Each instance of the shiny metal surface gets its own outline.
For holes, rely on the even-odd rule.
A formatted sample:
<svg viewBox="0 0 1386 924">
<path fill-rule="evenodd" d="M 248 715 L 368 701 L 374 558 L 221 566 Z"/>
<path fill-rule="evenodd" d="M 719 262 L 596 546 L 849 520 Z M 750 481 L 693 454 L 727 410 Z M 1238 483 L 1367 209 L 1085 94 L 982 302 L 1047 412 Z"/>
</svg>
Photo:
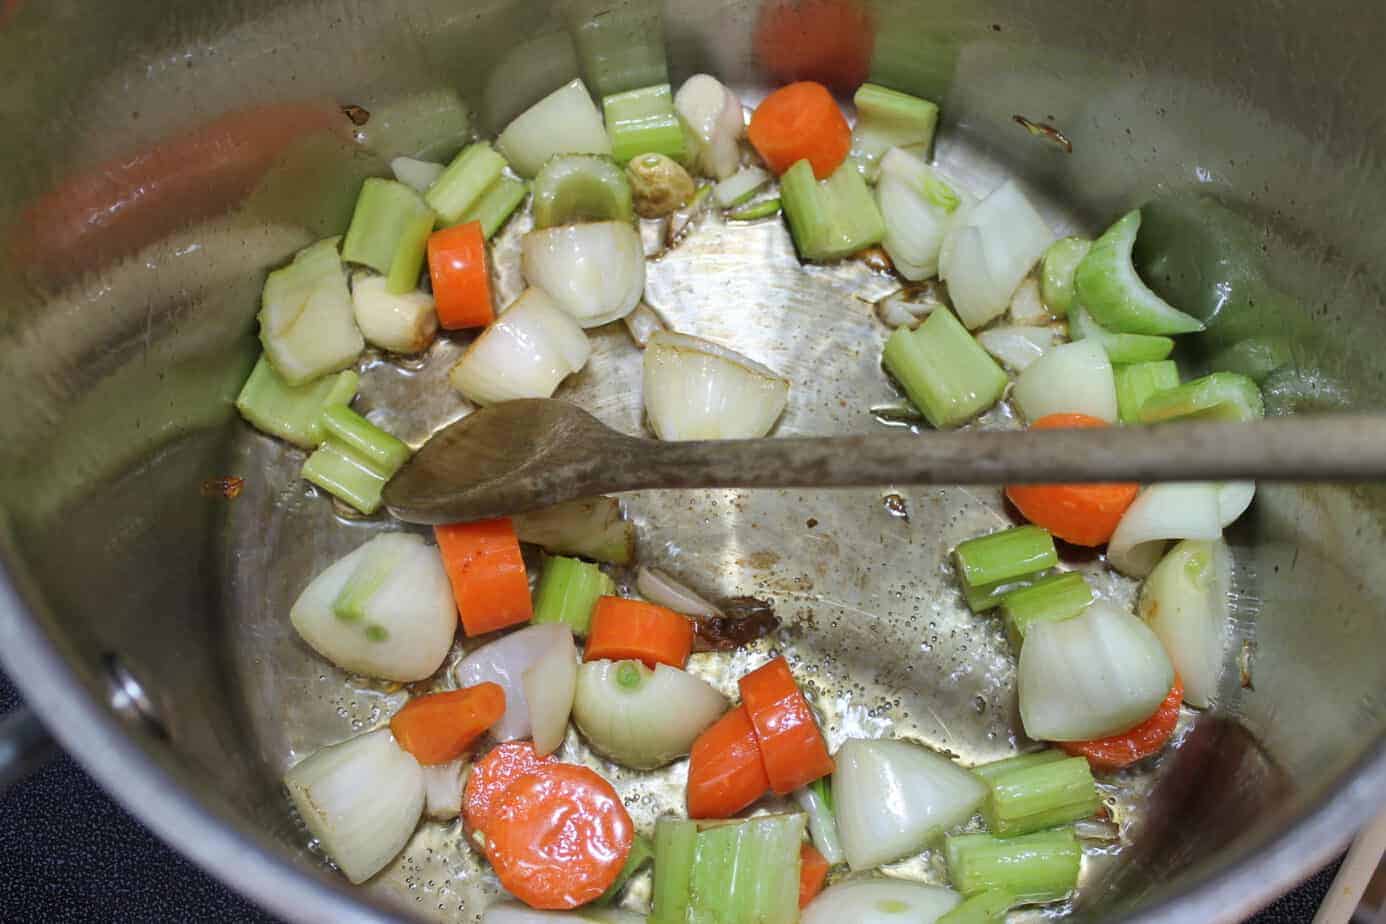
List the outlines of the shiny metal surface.
<svg viewBox="0 0 1386 924">
<path fill-rule="evenodd" d="M 767 82 L 754 57 L 755 3 L 669 4 L 660 15 L 622 3 L 557 8 L 540 2 L 362 4 L 349 0 L 255 0 L 210 6 L 160 0 L 129 7 L 58 0 L 5 6 L 0 16 L 0 160 L 8 172 L 0 203 L 0 659 L 67 748 L 159 834 L 268 908 L 303 921 L 381 920 L 403 908 L 428 919 L 469 920 L 495 884 L 449 826 L 426 824 L 399 862 L 359 892 L 323 873 L 278 790 L 277 774 L 306 753 L 380 720 L 402 694 L 349 679 L 312 657 L 287 626 L 286 609 L 311 572 L 387 523 L 345 517 L 295 477 L 300 457 L 236 423 L 229 403 L 254 356 L 253 319 L 264 271 L 313 238 L 343 229 L 358 181 L 399 153 L 444 155 L 472 130 L 487 133 L 578 70 L 574 32 L 602 13 L 640 35 L 662 20 L 673 78 L 709 69 L 755 100 Z M 866 7 L 873 74 L 943 105 L 938 156 L 945 170 L 981 192 L 1005 174 L 1022 176 L 1056 230 L 1094 230 L 1119 209 L 1151 201 L 1139 257 L 1151 282 L 1211 324 L 1184 362 L 1255 372 L 1276 409 L 1381 407 L 1384 167 L 1382 26 L 1369 8 L 1345 5 L 906 1 Z M 1156 768 L 1117 779 L 1110 793 L 1131 845 L 1092 852 L 1073 917 L 1086 920 L 1235 921 L 1328 858 L 1386 794 L 1383 532 L 1381 489 L 1264 486 L 1250 518 L 1230 535 L 1238 561 L 1237 629 L 1218 710 L 1185 723 L 1183 748 Z M 644 559 L 712 593 L 771 597 L 786 625 L 780 634 L 725 663 L 703 655 L 696 668 L 720 686 L 776 649 L 794 658 L 826 711 L 830 741 L 891 727 L 972 761 L 1003 755 L 1016 743 L 1011 657 L 996 625 L 967 613 L 940 562 L 951 544 L 1003 521 L 997 490 L 888 488 L 837 492 L 708 491 L 632 495 Z M 678 330 L 724 342 L 788 375 L 796 384 L 779 435 L 867 434 L 882 426 L 868 409 L 895 396 L 878 368 L 883 332 L 870 306 L 895 285 L 862 262 L 800 269 L 777 221 L 729 227 L 704 217 L 650 267 L 647 300 Z M 420 364 L 366 359 L 361 396 L 372 417 L 414 444 L 470 409 L 444 383 L 464 339 L 442 341 Z M 560 392 L 624 433 L 640 433 L 638 354 L 622 329 L 595 330 L 593 363 Z M 118 722 L 106 705 L 106 657 L 127 663 L 161 713 L 167 739 Z M 678 797 L 680 764 L 653 779 L 612 772 L 642 826 Z M 495 248 L 505 294 L 518 291 L 517 226 Z M 1071 156 L 1015 125 L 1016 113 L 1057 126 L 1074 142 Z M 229 473 L 248 479 L 233 502 L 202 497 L 200 482 Z M 337 111 L 349 102 L 372 112 L 358 128 Z M 920 859 L 901 872 L 937 878 L 937 863 Z M 1101 592 L 1127 600 L 1130 585 L 1104 577 Z M 887 510 L 884 494 L 901 494 L 908 520 Z M 604 767 L 570 737 L 567 756 Z"/>
</svg>

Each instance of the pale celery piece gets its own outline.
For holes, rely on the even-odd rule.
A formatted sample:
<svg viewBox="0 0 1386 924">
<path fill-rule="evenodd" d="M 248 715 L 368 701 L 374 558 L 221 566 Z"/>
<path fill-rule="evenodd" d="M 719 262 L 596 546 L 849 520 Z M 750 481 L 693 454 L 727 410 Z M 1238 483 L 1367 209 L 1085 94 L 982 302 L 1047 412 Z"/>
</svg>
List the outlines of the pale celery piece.
<svg viewBox="0 0 1386 924">
<path fill-rule="evenodd" d="M 569 223 L 587 221 L 633 221 L 634 213 L 631 186 L 624 171 L 607 158 L 589 155 L 566 155 L 553 158 L 540 169 L 533 183 L 533 212 L 535 227 L 540 229 Z"/>
<path fill-rule="evenodd" d="M 943 429 L 959 426 L 994 405 L 1000 398 L 1008 382 L 1006 374 L 948 309 L 938 308 L 916 329 L 898 328 L 887 341 L 883 357 L 885 367 L 902 385 L 911 401 L 920 409 L 933 427 Z"/>
<path fill-rule="evenodd" d="M 1254 381 L 1245 376 L 1228 372 L 1218 372 L 1152 395 L 1143 402 L 1140 411 L 1141 423 L 1154 423 L 1177 419 L 1188 420 L 1248 421 L 1264 417 L 1264 406 L 1260 390 Z"/>
<path fill-rule="evenodd" d="M 302 476 L 365 514 L 372 514 L 379 508 L 383 487 L 408 457 L 409 451 L 406 445 L 345 407 L 335 407 L 325 413 L 323 423 L 328 432 L 327 439 L 306 461 L 302 470 Z"/>
<path fill-rule="evenodd" d="M 1042 578 L 1029 586 L 1006 594 L 1001 601 L 1002 615 L 1012 644 L 1019 647 L 1029 626 L 1038 621 L 1059 621 L 1078 615 L 1093 602 L 1092 589 L 1082 575 L 1075 572 L 1067 572 Z"/>
<path fill-rule="evenodd" d="M 805 825 L 803 814 L 759 816 L 742 820 L 702 823 L 661 819 L 656 830 L 654 903 L 650 924 L 684 924 L 704 921 L 722 924 L 793 924 L 799 919 L 798 892 L 801 847 Z"/>
<path fill-rule="evenodd" d="M 356 394 L 359 377 L 354 371 L 347 370 L 300 386 L 289 386 L 262 354 L 236 399 L 236 406 L 242 417 L 259 430 L 305 449 L 313 449 L 323 441 L 325 434 L 322 424 L 322 414 L 330 407 L 348 405 Z"/>
<path fill-rule="evenodd" d="M 772 176 L 764 169 L 752 166 L 742 168 L 730 177 L 717 183 L 713 189 L 717 204 L 725 209 L 741 205 L 753 197 L 757 191 L 769 183 Z"/>
<path fill-rule="evenodd" d="M 552 557 L 546 560 L 536 593 L 533 622 L 537 623 L 560 622 L 567 624 L 576 635 L 585 635 L 588 630 L 592 613 L 599 597 L 615 594 L 615 581 L 594 564 L 567 557 Z"/>
<path fill-rule="evenodd" d="M 991 832 L 999 837 L 1012 837 L 1044 830 L 1092 816 L 1100 806 L 1100 798 L 1086 758 L 1078 756 L 1015 769 L 994 776 L 987 781 L 989 793 L 983 807 L 983 815 Z"/>
<path fill-rule="evenodd" d="M 808 161 L 800 160 L 781 176 L 781 200 L 796 247 L 803 258 L 810 261 L 828 261 L 842 258 L 880 242 L 885 231 L 883 218 L 866 183 L 852 164 L 845 163 L 826 179 L 818 182 Z"/>
<path fill-rule="evenodd" d="M 1020 578 L 994 582 L 975 586 L 968 584 L 964 579 L 961 583 L 965 602 L 974 613 L 979 613 L 999 607 L 1007 595 L 1030 586 L 1041 576 L 1040 572 Z"/>
<path fill-rule="evenodd" d="M 1075 275 L 1079 265 L 1092 247 L 1092 241 L 1078 237 L 1066 237 L 1053 243 L 1045 253 L 1043 258 L 1041 280 L 1041 295 L 1046 307 L 1057 317 L 1065 317 L 1072 308 L 1075 298 Z"/>
<path fill-rule="evenodd" d="M 329 439 L 335 439 L 383 472 L 394 473 L 406 462 L 411 452 L 406 444 L 377 427 L 346 406 L 332 406 L 325 411 L 322 422 Z"/>
<path fill-rule="evenodd" d="M 265 282 L 259 315 L 260 337 L 265 356 L 288 386 L 298 386 L 330 373 L 341 371 L 354 363 L 364 348 L 364 340 L 355 323 L 352 302 L 342 261 L 337 249 L 339 238 L 330 238 L 316 243 L 299 252 L 289 265 L 270 273 Z"/>
<path fill-rule="evenodd" d="M 1176 364 L 1172 359 L 1117 366 L 1114 371 L 1120 420 L 1125 424 L 1136 424 L 1141 422 L 1140 411 L 1146 401 L 1152 396 L 1179 386 L 1179 372 Z"/>
<path fill-rule="evenodd" d="M 1090 312 L 1096 322 L 1111 332 L 1155 335 L 1174 335 L 1205 330 L 1202 322 L 1166 303 L 1141 280 L 1132 263 L 1132 251 L 1141 222 L 1141 211 L 1133 210 L 1120 219 L 1097 240 L 1079 265 L 1075 275 L 1075 292 L 1079 303 Z"/>
<path fill-rule="evenodd" d="M 632 877 L 639 873 L 642 868 L 654 858 L 654 846 L 651 840 L 643 834 L 636 833 L 625 862 L 613 883 L 593 904 L 600 905 L 608 905 L 616 901 Z"/>
<path fill-rule="evenodd" d="M 487 189 L 483 195 L 464 212 L 459 223 L 466 224 L 475 221 L 481 224 L 483 237 L 489 240 L 505 223 L 530 193 L 529 183 L 515 177 L 502 175 Z"/>
<path fill-rule="evenodd" d="M 1057 553 L 1052 536 L 1048 531 L 1033 525 L 1012 528 L 961 542 L 955 550 L 954 555 L 960 575 L 966 583 L 974 587 L 1021 578 L 1055 566 L 1057 562 Z"/>
<path fill-rule="evenodd" d="M 642 154 L 658 153 L 680 161 L 687 154 L 684 131 L 674 107 L 672 90 L 668 82 L 604 96 L 602 105 L 606 128 L 611 140 L 612 154 L 618 162 L 625 163 Z"/>
<path fill-rule="evenodd" d="M 938 919 L 934 924 L 1000 924 L 1005 921 L 1007 913 L 1015 902 L 1014 895 L 1002 889 L 988 889 L 969 897 Z"/>
<path fill-rule="evenodd" d="M 880 160 L 891 147 L 912 148 L 927 158 L 937 124 L 939 110 L 935 103 L 872 83 L 863 83 L 853 96 L 857 112 L 857 122 L 852 135 L 852 158 L 869 179 L 875 178 Z"/>
<path fill-rule="evenodd" d="M 452 225 L 459 223 L 468 210 L 476 205 L 501 176 L 507 160 L 494 150 L 488 142 L 479 142 L 468 146 L 459 153 L 424 195 L 427 203 L 437 214 L 441 225 Z"/>
<path fill-rule="evenodd" d="M 1019 770 L 1068 759 L 1069 755 L 1055 748 L 1048 749 L 1021 754 L 984 764 L 972 769 L 972 773 L 988 783 L 1000 776 Z"/>
<path fill-rule="evenodd" d="M 1019 903 L 1056 901 L 1067 897 L 1076 886 L 1081 864 L 1081 849 L 1071 827 L 1008 838 L 1001 838 L 986 834 L 951 835 L 946 838 L 945 851 L 950 879 L 957 890 L 968 896 L 994 889 L 1010 892 Z"/>
<path fill-rule="evenodd" d="M 422 268 L 426 241 L 434 226 L 436 215 L 414 189 L 398 181 L 369 177 L 363 183 L 342 248 L 342 257 L 345 261 L 367 266 L 387 276 L 387 291 L 397 294 L 415 289 Z"/>
<path fill-rule="evenodd" d="M 753 221 L 777 215 L 781 211 L 782 203 L 781 198 L 774 197 L 740 207 L 727 212 L 728 219 L 736 221 Z"/>
<path fill-rule="evenodd" d="M 1142 334 L 1114 333 L 1100 326 L 1081 305 L 1073 305 L 1069 314 L 1069 329 L 1072 340 L 1090 339 L 1101 344 L 1113 364 L 1127 364 L 1159 361 L 1168 357 L 1174 348 L 1174 341 L 1168 337 Z"/>
<path fill-rule="evenodd" d="M 695 821 L 670 818 L 662 818 L 657 822 L 655 836 L 655 869 L 652 892 L 651 924 L 685 924 L 689 919 L 691 900 L 690 890 L 693 867 L 697 852 L 698 826 Z"/>
</svg>

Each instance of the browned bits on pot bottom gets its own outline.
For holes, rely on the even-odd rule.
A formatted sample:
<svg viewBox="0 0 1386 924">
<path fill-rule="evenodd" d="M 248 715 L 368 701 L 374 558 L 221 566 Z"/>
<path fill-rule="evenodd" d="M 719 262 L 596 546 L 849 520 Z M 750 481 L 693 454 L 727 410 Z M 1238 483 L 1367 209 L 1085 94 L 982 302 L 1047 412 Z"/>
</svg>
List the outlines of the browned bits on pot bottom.
<svg viewBox="0 0 1386 924">
<path fill-rule="evenodd" d="M 779 621 L 770 602 L 755 597 L 739 596 L 721 601 L 719 605 L 724 615 L 694 617 L 695 630 L 694 651 L 719 651 L 732 650 L 766 636 L 778 628 Z"/>
<path fill-rule="evenodd" d="M 240 495 L 244 487 L 244 479 L 237 476 L 224 476 L 203 481 L 200 490 L 201 496 L 209 498 L 223 498 L 229 500 L 234 499 Z"/>
</svg>

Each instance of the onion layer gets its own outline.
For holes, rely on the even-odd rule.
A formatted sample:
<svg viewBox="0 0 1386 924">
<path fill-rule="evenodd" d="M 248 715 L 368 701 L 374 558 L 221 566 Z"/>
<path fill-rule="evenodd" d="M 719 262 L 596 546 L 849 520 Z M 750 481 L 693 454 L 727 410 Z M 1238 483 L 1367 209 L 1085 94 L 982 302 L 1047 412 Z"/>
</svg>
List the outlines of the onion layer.
<svg viewBox="0 0 1386 924">
<path fill-rule="evenodd" d="M 533 230 L 525 236 L 522 247 L 522 268 L 526 281 L 547 293 L 559 307 L 586 329 L 624 318 L 634 310 L 643 295 L 645 280 L 645 266 L 643 246 L 638 232 L 627 222 L 606 221 Z"/>
<path fill-rule="evenodd" d="M 638 592 L 649 601 L 686 615 L 709 617 L 718 617 L 723 614 L 717 607 L 662 571 L 642 565 L 637 569 L 636 584 Z"/>
<path fill-rule="evenodd" d="M 706 340 L 670 332 L 657 332 L 650 338 L 643 357 L 643 389 L 645 410 L 652 428 L 661 440 L 680 440 L 754 438 L 766 435 L 786 407 L 790 383 L 769 369 L 736 352 Z"/>
<path fill-rule="evenodd" d="M 1050 327 L 1017 327 L 993 327 L 979 333 L 976 338 L 983 348 L 1005 366 L 1015 371 L 1023 371 L 1055 346 L 1056 334 Z"/>
<path fill-rule="evenodd" d="M 386 277 L 359 271 L 352 276 L 352 298 L 355 321 L 366 341 L 372 345 L 395 353 L 410 354 L 421 352 L 433 342 L 438 326 L 434 300 L 431 295 L 418 290 L 400 294 L 391 294 L 386 287 Z"/>
<path fill-rule="evenodd" d="M 475 340 L 448 375 L 452 386 L 475 403 L 485 405 L 521 398 L 545 398 L 551 396 L 561 381 L 584 366 L 591 353 L 591 347 L 582 329 L 541 290 L 529 288 Z"/>
<path fill-rule="evenodd" d="M 1005 312 L 1016 289 L 1056 237 L 1014 181 L 1007 181 L 976 205 L 959 209 L 939 252 L 939 275 L 948 285 L 953 305 L 959 317 L 969 329 L 978 328 Z"/>
<path fill-rule="evenodd" d="M 549 755 L 560 746 L 566 734 L 569 717 L 573 704 L 577 679 L 577 650 L 570 631 L 555 643 L 522 675 L 522 683 L 528 703 L 535 751 L 541 756 Z"/>
<path fill-rule="evenodd" d="M 565 623 L 550 623 L 530 626 L 503 637 L 474 651 L 454 669 L 454 679 L 459 689 L 487 681 L 502 685 L 506 699 L 506 710 L 500 721 L 491 728 L 491 734 L 500 741 L 529 737 L 534 730 L 523 680 L 525 673 L 553 649 L 573 645 L 571 630 Z"/>
<path fill-rule="evenodd" d="M 1118 418 L 1118 407 L 1113 369 L 1104 347 L 1093 341 L 1086 340 L 1055 347 L 1030 364 L 1016 380 L 1012 397 L 1021 412 L 1031 422 L 1048 415 L 1059 413 L 1080 413 L 1114 424 Z"/>
<path fill-rule="evenodd" d="M 461 810 L 463 787 L 463 771 L 466 765 L 464 758 L 458 758 L 450 762 L 422 767 L 425 789 L 425 804 L 424 813 L 429 819 L 443 821 L 451 820 L 459 815 Z"/>
<path fill-rule="evenodd" d="M 900 148 L 891 148 L 881 161 L 876 197 L 886 228 L 882 244 L 897 270 L 905 279 L 917 281 L 938 275 L 940 249 L 960 200 L 956 192 L 923 160 Z M 926 191 L 931 188 L 943 191 L 931 198 Z"/>
<path fill-rule="evenodd" d="M 960 903 L 962 897 L 951 889 L 892 879 L 864 879 L 845 882 L 828 888 L 813 900 L 803 912 L 800 924 L 931 924 Z"/>
<path fill-rule="evenodd" d="M 1228 527 L 1245 513 L 1254 498 L 1256 487 L 1256 481 L 1235 481 L 1219 483 L 1218 496 L 1219 520 L 1223 528 Z"/>
<path fill-rule="evenodd" d="M 714 78 L 706 74 L 697 74 L 685 81 L 675 96 L 675 108 L 682 122 L 692 137 L 696 169 L 703 174 L 722 181 L 736 172 L 739 162 L 738 140 L 743 132 L 745 122 L 741 104 L 736 95 Z"/>
<path fill-rule="evenodd" d="M 689 753 L 693 741 L 728 710 L 727 698 L 700 678 L 660 663 L 652 672 L 639 661 L 600 661 L 585 662 L 579 669 L 573 713 L 576 724 L 594 750 L 623 765 L 639 769 L 656 768 Z"/>
<path fill-rule="evenodd" d="M 1124 514 L 1108 545 L 1107 559 L 1111 565 L 1128 576 L 1143 577 L 1155 566 L 1164 550 L 1166 540 L 1175 539 L 1215 540 L 1221 536 L 1221 516 L 1218 486 L 1212 483 L 1191 482 L 1154 484 L 1143 490 Z"/>
<path fill-rule="evenodd" d="M 1213 541 L 1185 540 L 1174 547 L 1153 570 L 1143 585 L 1140 598 L 1139 613 L 1162 643 L 1183 683 L 1185 703 L 1198 708 L 1206 708 L 1215 696 L 1222 665 L 1228 619 L 1231 562 L 1226 543 L 1219 539 Z"/>
<path fill-rule="evenodd" d="M 511 122 L 496 140 L 496 147 L 517 173 L 532 178 L 550 158 L 559 154 L 593 154 L 610 155 L 612 150 L 602 117 L 581 80 L 574 79 L 542 99 Z"/>
</svg>

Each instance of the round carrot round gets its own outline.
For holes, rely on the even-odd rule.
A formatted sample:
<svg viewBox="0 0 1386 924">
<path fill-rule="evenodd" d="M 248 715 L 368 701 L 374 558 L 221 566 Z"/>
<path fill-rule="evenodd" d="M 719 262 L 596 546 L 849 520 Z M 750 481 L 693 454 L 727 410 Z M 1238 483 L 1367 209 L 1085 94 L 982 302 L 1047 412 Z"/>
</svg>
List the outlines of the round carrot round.
<svg viewBox="0 0 1386 924">
<path fill-rule="evenodd" d="M 462 329 L 488 325 L 495 317 L 492 301 L 484 233 L 478 220 L 432 232 L 427 241 L 427 262 L 439 325 L 448 330 Z"/>
<path fill-rule="evenodd" d="M 391 719 L 390 728 L 397 742 L 423 765 L 445 764 L 459 757 L 471 744 L 500 719 L 505 710 L 505 696 L 503 688 L 492 682 L 485 682 L 464 689 L 431 694 L 410 699 Z"/>
<path fill-rule="evenodd" d="M 692 649 L 694 634 L 693 624 L 688 618 L 664 607 L 642 601 L 603 595 L 596 603 L 590 622 L 584 660 L 639 660 L 652 669 L 659 663 L 682 669 Z"/>
<path fill-rule="evenodd" d="M 687 780 L 687 809 L 690 818 L 728 819 L 768 792 L 770 786 L 756 733 L 744 706 L 732 710 L 700 734 L 692 745 Z"/>
<path fill-rule="evenodd" d="M 469 830 L 487 833 L 492 816 L 509 787 L 519 780 L 546 765 L 555 762 L 551 757 L 538 755 L 531 741 L 512 741 L 497 745 L 472 767 L 464 791 L 464 821 Z"/>
<path fill-rule="evenodd" d="M 491 819 L 485 851 L 502 885 L 523 902 L 536 909 L 570 909 L 598 898 L 615 881 L 630 851 L 634 836 L 633 824 L 617 793 L 607 781 L 586 767 L 556 763 L 539 768 L 511 785 Z"/>
<path fill-rule="evenodd" d="M 1132 483 L 1101 483 L 1097 484 L 1041 484 L 1011 485 L 1006 488 L 1006 494 L 1028 521 L 1049 530 L 1054 535 L 1075 545 L 1094 547 L 1108 542 L 1125 512 L 1134 500 L 1139 490 L 1139 485 Z M 1054 414 L 1037 419 L 1030 429 L 1069 429 L 1106 427 L 1105 421 L 1084 414 Z"/>
<path fill-rule="evenodd" d="M 834 764 L 810 706 L 800 691 L 784 658 L 780 656 L 740 679 L 739 685 L 744 707 L 756 732 L 771 788 L 777 795 L 785 795 L 832 772 Z"/>
<path fill-rule="evenodd" d="M 435 537 L 458 609 L 464 633 L 469 636 L 476 636 L 528 621 L 533 615 L 529 583 L 518 539 L 511 520 L 506 517 L 490 520 L 434 526 Z"/>
<path fill-rule="evenodd" d="M 748 138 L 771 170 L 779 176 L 800 160 L 808 159 L 818 180 L 825 179 L 843 163 L 851 149 L 851 129 L 831 93 L 820 83 L 802 81 L 784 86 L 770 94 L 754 111 L 748 129 Z"/>
<path fill-rule="evenodd" d="M 1093 768 L 1099 770 L 1113 770 L 1123 768 L 1160 751 L 1172 736 L 1177 725 L 1182 701 L 1183 688 L 1181 679 L 1176 675 L 1174 683 L 1167 697 L 1152 716 L 1128 731 L 1107 738 L 1075 742 L 1064 742 L 1059 745 L 1072 756 L 1085 756 Z"/>
</svg>

